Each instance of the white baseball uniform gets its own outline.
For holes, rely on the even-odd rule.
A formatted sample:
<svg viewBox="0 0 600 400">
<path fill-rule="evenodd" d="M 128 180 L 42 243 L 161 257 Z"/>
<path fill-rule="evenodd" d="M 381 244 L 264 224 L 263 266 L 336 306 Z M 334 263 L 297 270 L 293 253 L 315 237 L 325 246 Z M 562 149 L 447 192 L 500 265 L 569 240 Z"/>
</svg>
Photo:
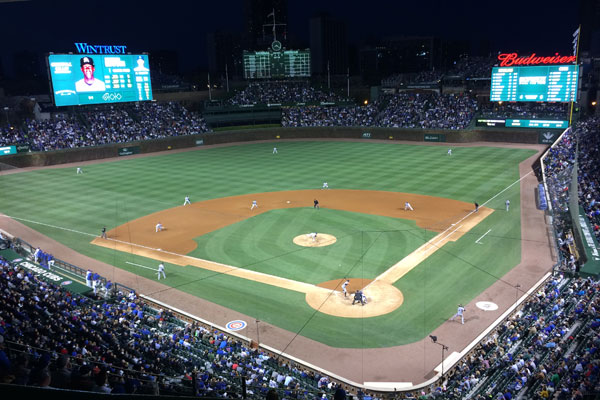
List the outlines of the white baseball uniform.
<svg viewBox="0 0 600 400">
<path fill-rule="evenodd" d="M 456 317 L 460 317 L 461 319 L 461 323 L 464 324 L 464 314 L 465 308 L 461 305 L 459 305 L 457 309 L 457 312 L 452 318 L 453 321 Z"/>
<path fill-rule="evenodd" d="M 191 202 L 189 196 L 185 196 L 184 203 L 183 205 L 191 204 Z"/>
<path fill-rule="evenodd" d="M 413 211 L 414 210 L 410 203 L 409 202 L 405 202 L 405 206 L 404 210 L 409 210 Z"/>
<path fill-rule="evenodd" d="M 161 223 L 157 223 L 155 229 L 156 232 L 162 231 L 164 229 Z"/>
<path fill-rule="evenodd" d="M 254 208 L 258 208 L 257 202 L 255 199 L 252 203 L 251 208 L 252 211 Z"/>
<path fill-rule="evenodd" d="M 342 285 L 342 290 L 344 294 L 345 298 L 347 295 L 347 287 L 349 284 L 349 280 L 346 280 Z"/>
<path fill-rule="evenodd" d="M 165 269 L 164 264 L 162 263 L 160 263 L 158 267 L 158 273 L 157 271 L 158 279 L 159 281 L 162 273 L 163 278 L 166 279 L 166 275 L 164 271 Z"/>
</svg>

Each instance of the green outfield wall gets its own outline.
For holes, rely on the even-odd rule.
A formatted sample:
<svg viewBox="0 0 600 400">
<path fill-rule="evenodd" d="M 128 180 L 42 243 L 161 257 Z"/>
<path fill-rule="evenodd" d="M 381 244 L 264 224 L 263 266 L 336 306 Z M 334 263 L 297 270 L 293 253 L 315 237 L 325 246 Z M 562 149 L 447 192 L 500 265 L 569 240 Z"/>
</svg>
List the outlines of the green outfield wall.
<svg viewBox="0 0 600 400">
<path fill-rule="evenodd" d="M 232 130 L 196 135 L 180 136 L 160 139 L 91 147 L 42 152 L 34 152 L 0 156 L 0 163 L 20 168 L 45 166 L 109 158 L 119 156 L 119 149 L 130 147 L 139 147 L 140 154 L 194 147 L 200 145 L 211 145 L 262 140 L 309 139 L 323 138 L 404 141 L 424 142 L 431 137 L 436 137 L 450 145 L 454 143 L 487 142 L 504 142 L 534 144 L 539 142 L 539 130 L 491 129 L 453 130 L 433 130 L 361 127 L 328 127 L 282 128 Z"/>
</svg>

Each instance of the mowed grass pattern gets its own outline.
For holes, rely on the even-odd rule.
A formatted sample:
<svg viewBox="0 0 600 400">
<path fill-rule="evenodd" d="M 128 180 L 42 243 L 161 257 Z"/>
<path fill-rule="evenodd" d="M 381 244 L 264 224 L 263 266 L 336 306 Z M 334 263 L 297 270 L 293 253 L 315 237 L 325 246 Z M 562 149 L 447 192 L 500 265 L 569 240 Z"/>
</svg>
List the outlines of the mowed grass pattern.
<svg viewBox="0 0 600 400">
<path fill-rule="evenodd" d="M 432 238 L 436 233 L 419 229 L 413 221 L 334 210 L 307 208 L 274 210 L 251 218 L 197 238 L 198 248 L 189 255 L 303 282 L 318 284 L 326 281 L 348 277 L 373 279 L 403 257 L 421 245 L 423 241 Z M 335 236 L 338 240 L 333 245 L 314 248 L 298 246 L 291 241 L 296 236 L 306 234 L 310 232 L 324 232 Z"/>
<path fill-rule="evenodd" d="M 148 278 L 155 278 L 154 272 L 129 265 L 125 261 L 154 266 L 155 261 L 89 245 L 93 235 L 98 235 L 103 225 L 111 228 L 150 213 L 181 205 L 186 194 L 194 201 L 259 192 L 320 188 L 325 180 L 331 188 L 409 192 L 449 198 L 482 204 L 518 179 L 517 164 L 534 153 L 530 150 L 488 147 L 454 148 L 452 157 L 446 154 L 447 147 L 365 142 L 307 142 L 277 142 L 279 154 L 272 155 L 273 143 L 257 143 L 107 162 L 86 166 L 82 175 L 76 175 L 75 168 L 48 169 L 0 176 L 1 211 L 82 253 Z M 517 185 L 488 204 L 502 212 L 505 198 L 510 198 L 514 212 L 494 214 L 463 239 L 447 246 L 395 284 L 405 295 L 405 304 L 394 313 L 366 320 L 337 318 L 317 313 L 306 305 L 301 294 L 189 267 L 167 266 L 169 285 L 327 344 L 343 347 L 385 347 L 419 340 L 451 315 L 458 302 L 467 302 L 518 263 L 520 251 L 519 191 Z M 246 257 L 245 267 L 315 283 L 325 278 L 341 278 L 340 274 L 364 277 L 375 277 L 397 253 L 390 248 L 399 243 L 408 251 L 429 239 L 430 233 L 402 225 L 398 222 L 368 217 L 358 224 L 358 217 L 323 209 L 321 224 L 340 231 L 340 246 L 347 246 L 338 264 L 322 263 L 318 254 L 336 252 L 335 248 L 291 250 L 288 244 L 276 241 L 266 234 L 251 235 L 264 229 L 263 223 L 286 234 L 292 229 L 285 221 L 298 225 L 310 219 L 300 210 L 273 210 L 252 223 L 253 218 L 240 224 L 228 235 L 227 229 L 197 239 L 208 258 L 235 261 Z M 489 229 L 493 230 L 485 238 L 496 239 L 493 245 L 479 245 L 472 243 Z M 365 322 L 370 328 L 363 338 L 354 334 Z M 282 254 L 291 254 L 293 262 L 277 263 Z M 294 268 L 295 260 L 308 265 L 304 270 Z M 304 250 L 318 250 L 311 254 Z"/>
</svg>

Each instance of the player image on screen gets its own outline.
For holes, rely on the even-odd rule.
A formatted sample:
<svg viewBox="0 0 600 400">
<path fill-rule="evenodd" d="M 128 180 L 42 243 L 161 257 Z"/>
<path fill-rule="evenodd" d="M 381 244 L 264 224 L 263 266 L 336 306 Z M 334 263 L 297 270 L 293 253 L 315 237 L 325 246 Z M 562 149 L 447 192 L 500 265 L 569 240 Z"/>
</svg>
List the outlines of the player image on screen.
<svg viewBox="0 0 600 400">
<path fill-rule="evenodd" d="M 149 70 L 145 65 L 144 66 L 145 62 L 144 58 L 140 55 L 137 59 L 136 61 L 137 63 L 137 67 L 134 68 L 134 71 L 137 72 L 148 72 Z"/>
<path fill-rule="evenodd" d="M 79 92 L 105 91 L 106 90 L 104 82 L 94 77 L 95 68 L 93 58 L 86 56 L 80 59 L 81 70 L 84 76 L 83 78 L 76 82 L 76 91 Z"/>
</svg>

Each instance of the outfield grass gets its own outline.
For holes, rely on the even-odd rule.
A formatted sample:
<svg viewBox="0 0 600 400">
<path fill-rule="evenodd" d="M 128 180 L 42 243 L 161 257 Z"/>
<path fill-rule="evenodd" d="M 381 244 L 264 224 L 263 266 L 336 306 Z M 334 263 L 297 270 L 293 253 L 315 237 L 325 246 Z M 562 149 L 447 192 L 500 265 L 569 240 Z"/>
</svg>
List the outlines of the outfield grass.
<svg viewBox="0 0 600 400">
<path fill-rule="evenodd" d="M 258 192 L 320 188 L 325 180 L 332 189 L 356 189 L 407 192 L 443 197 L 482 204 L 518 179 L 518 163 L 532 155 L 534 151 L 491 147 L 453 148 L 453 156 L 446 156 L 447 147 L 365 142 L 284 142 L 276 142 L 280 154 L 272 155 L 273 143 L 258 143 L 120 160 L 85 166 L 83 175 L 76 175 L 75 168 L 48 169 L 0 176 L 1 211 L 84 254 L 151 279 L 156 278 L 153 272 L 124 264 L 128 261 L 153 266 L 156 261 L 88 244 L 104 225 L 109 229 L 150 213 L 181 205 L 186 194 L 194 201 Z M 169 278 L 165 283 L 310 338 L 338 347 L 383 347 L 413 342 L 424 337 L 454 313 L 458 302 L 466 303 L 518 263 L 520 256 L 519 184 L 487 204 L 499 210 L 458 241 L 447 245 L 395 284 L 405 295 L 405 304 L 392 314 L 366 319 L 345 319 L 317 313 L 307 305 L 302 294 L 191 267 L 167 266 Z M 198 238 L 198 255 L 243 267 L 314 283 L 324 280 L 341 278 L 340 271 L 348 275 L 372 278 L 394 262 L 398 254 L 408 252 L 429 239 L 432 233 L 417 229 L 407 221 L 322 209 L 323 219 L 316 221 L 302 209 L 272 211 Z M 291 234 L 294 229 L 306 234 L 303 223 L 337 229 L 340 241 L 334 246 L 311 252 L 296 249 L 288 242 L 273 239 L 269 233 L 278 232 L 277 237 Z M 323 264 L 320 255 L 330 253 L 333 258 L 340 256 L 342 266 Z M 511 199 L 511 212 L 504 212 L 504 200 Z M 473 243 L 490 229 L 480 245 Z M 405 248 L 394 248 L 400 241 Z"/>
</svg>

